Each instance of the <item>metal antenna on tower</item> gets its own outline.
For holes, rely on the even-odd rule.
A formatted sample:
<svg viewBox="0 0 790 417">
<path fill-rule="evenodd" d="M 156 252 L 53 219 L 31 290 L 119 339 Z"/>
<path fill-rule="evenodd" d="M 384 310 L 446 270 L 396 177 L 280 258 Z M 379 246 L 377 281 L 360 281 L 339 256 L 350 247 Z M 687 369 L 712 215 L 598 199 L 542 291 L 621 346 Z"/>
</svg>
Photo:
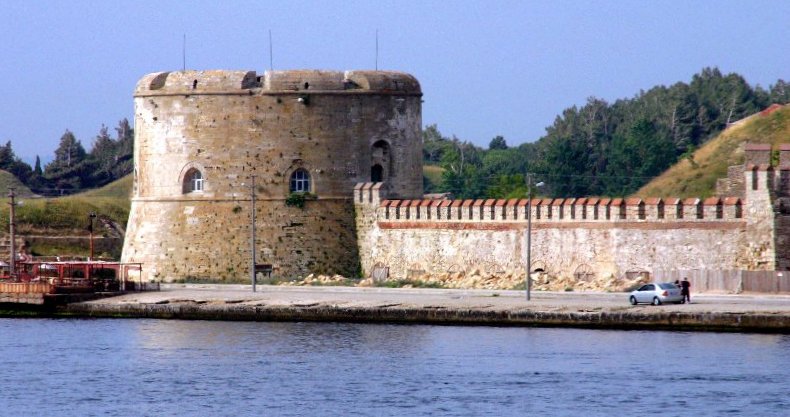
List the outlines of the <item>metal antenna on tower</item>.
<svg viewBox="0 0 790 417">
<path fill-rule="evenodd" d="M 182 47 L 182 71 L 185 71 L 186 68 L 185 63 L 185 57 L 186 51 L 185 53 L 186 47 L 186 36 L 187 35 L 183 34 Z"/>
<path fill-rule="evenodd" d="M 379 52 L 378 35 L 378 29 L 376 29 L 375 46 L 375 70 L 378 70 L 378 56 Z"/>
<path fill-rule="evenodd" d="M 270 62 L 270 70 L 274 71 L 273 70 L 273 54 L 272 37 L 272 33 L 270 29 L 269 31 L 269 42 Z"/>
</svg>

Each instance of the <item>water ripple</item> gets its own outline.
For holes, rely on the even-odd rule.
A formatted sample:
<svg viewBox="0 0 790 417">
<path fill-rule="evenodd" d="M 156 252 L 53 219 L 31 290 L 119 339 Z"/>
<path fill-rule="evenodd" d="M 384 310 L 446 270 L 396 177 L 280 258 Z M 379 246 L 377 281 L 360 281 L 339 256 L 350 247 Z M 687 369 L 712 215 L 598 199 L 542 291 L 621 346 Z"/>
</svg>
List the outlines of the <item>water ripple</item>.
<svg viewBox="0 0 790 417">
<path fill-rule="evenodd" d="M 0 372 L 0 415 L 116 416 L 251 415 L 284 416 L 321 415 L 378 416 L 455 416 L 540 414 L 561 416 L 631 414 L 639 410 L 663 410 L 663 414 L 713 416 L 732 414 L 783 416 L 790 412 L 790 374 L 785 359 L 790 356 L 790 336 L 698 333 L 511 328 L 295 323 L 245 323 L 143 320 L 24 320 L 0 319 L 0 354 L 4 358 Z"/>
</svg>

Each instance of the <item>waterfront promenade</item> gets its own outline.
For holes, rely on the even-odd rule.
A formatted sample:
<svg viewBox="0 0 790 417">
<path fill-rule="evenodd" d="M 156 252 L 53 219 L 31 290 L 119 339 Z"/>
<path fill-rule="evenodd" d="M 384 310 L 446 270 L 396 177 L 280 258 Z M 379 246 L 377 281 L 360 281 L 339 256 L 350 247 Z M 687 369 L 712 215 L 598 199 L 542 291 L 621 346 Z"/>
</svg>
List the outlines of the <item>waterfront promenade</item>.
<svg viewBox="0 0 790 417">
<path fill-rule="evenodd" d="M 335 321 L 482 325 L 553 326 L 597 328 L 751 331 L 790 333 L 790 295 L 728 294 L 692 294 L 692 304 L 630 306 L 625 293 L 532 292 L 532 300 L 527 301 L 522 291 L 419 289 L 404 288 L 314 287 L 259 286 L 254 294 L 249 285 L 164 284 L 161 291 L 135 293 L 66 305 L 59 308 L 57 314 L 96 317 L 132 317 L 221 320 L 296 321 Z"/>
</svg>

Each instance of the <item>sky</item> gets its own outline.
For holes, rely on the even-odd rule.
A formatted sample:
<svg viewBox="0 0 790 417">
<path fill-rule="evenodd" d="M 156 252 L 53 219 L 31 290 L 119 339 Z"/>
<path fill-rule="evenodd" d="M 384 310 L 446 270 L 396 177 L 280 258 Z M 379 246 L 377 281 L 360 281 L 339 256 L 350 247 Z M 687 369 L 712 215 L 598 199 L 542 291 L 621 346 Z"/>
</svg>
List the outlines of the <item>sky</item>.
<svg viewBox="0 0 790 417">
<path fill-rule="evenodd" d="M 150 72 L 181 70 L 184 58 L 182 52 L 186 36 L 185 60 L 187 69 L 229 69 L 265 71 L 270 68 L 269 35 L 272 31 L 273 69 L 385 69 L 411 73 L 420 81 L 424 95 L 423 125 L 436 124 L 442 133 L 486 147 L 494 136 L 503 135 L 510 146 L 537 140 L 565 107 L 584 104 L 591 95 L 610 101 L 633 96 L 654 86 L 686 82 L 703 68 L 716 66 L 724 73 L 737 72 L 751 84 L 767 87 L 778 79 L 790 80 L 790 1 L 739 0 L 655 1 L 623 0 L 570 1 L 427 1 L 168 1 L 46 1 L 0 0 L 0 142 L 11 141 L 15 153 L 30 164 L 38 154 L 44 162 L 51 160 L 61 137 L 68 128 L 89 150 L 103 123 L 112 129 L 123 117 L 133 121 L 132 91 L 138 79 Z M 376 59 L 376 32 L 378 36 L 378 63 Z"/>
</svg>

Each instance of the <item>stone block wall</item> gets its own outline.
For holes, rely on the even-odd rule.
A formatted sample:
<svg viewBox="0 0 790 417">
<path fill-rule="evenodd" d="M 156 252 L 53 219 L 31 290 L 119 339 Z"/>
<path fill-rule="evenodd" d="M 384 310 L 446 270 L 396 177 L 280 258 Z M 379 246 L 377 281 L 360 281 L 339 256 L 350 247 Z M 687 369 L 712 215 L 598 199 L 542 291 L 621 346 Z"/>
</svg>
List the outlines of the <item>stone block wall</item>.
<svg viewBox="0 0 790 417">
<path fill-rule="evenodd" d="M 377 178 L 385 182 L 388 194 L 399 199 L 422 197 L 421 94 L 419 83 L 409 74 L 379 71 L 274 71 L 259 75 L 253 71 L 187 71 L 149 74 L 141 79 L 135 91 L 135 162 L 133 199 L 122 261 L 143 264 L 143 279 L 168 280 L 191 278 L 215 280 L 246 280 L 250 273 L 251 259 L 249 213 L 253 193 L 258 203 L 256 229 L 257 264 L 273 264 L 276 275 L 288 278 L 314 273 L 355 275 L 359 264 L 354 224 L 353 185 Z M 296 173 L 308 177 L 306 209 L 285 206 L 292 191 L 292 177 Z"/>
<path fill-rule="evenodd" d="M 216 201 L 212 202 L 184 201 L 133 202 L 124 256 L 130 262 L 142 262 L 143 274 L 149 279 L 168 281 L 183 279 L 197 279 L 233 282 L 249 282 L 251 261 L 251 202 L 248 198 L 232 201 Z M 282 200 L 270 200 L 256 201 L 256 238 L 257 264 L 272 264 L 274 277 L 289 278 L 311 273 L 338 273 L 348 276 L 357 276 L 358 255 L 354 223 L 354 207 L 350 199 L 334 199 L 323 201 L 308 201 L 303 208 L 285 206 Z M 143 217 L 146 221 L 138 221 L 137 216 Z"/>
<path fill-rule="evenodd" d="M 693 269 L 725 266 L 731 269 L 745 268 L 754 264 L 744 249 L 746 223 L 740 198 L 710 199 L 705 202 L 694 199 L 689 209 L 692 214 L 678 218 L 666 214 L 677 212 L 678 206 L 685 207 L 680 199 L 621 200 L 598 199 L 510 200 L 386 200 L 377 195 L 373 186 L 359 186 L 356 199 L 358 237 L 363 271 L 369 273 L 374 266 L 387 267 L 392 278 L 404 278 L 413 270 L 436 274 L 469 271 L 482 271 L 493 274 L 525 273 L 527 219 L 528 209 L 532 209 L 532 270 L 540 269 L 555 277 L 573 276 L 579 271 L 593 271 L 594 275 L 623 279 L 637 272 L 651 272 L 656 268 Z M 614 213 L 608 220 L 602 213 L 611 208 Z M 373 200 L 379 204 L 359 203 Z"/>
<path fill-rule="evenodd" d="M 377 185 L 358 186 L 356 198 L 357 226 L 363 271 L 368 275 L 374 266 L 387 269 L 393 278 L 407 278 L 410 271 L 424 271 L 421 276 L 474 273 L 511 277 L 526 274 L 527 230 L 531 221 L 531 271 L 541 270 L 554 279 L 573 278 L 587 280 L 605 277 L 622 281 L 641 275 L 657 274 L 657 278 L 686 274 L 698 275 L 701 283 L 719 282 L 716 289 L 729 291 L 737 287 L 726 271 L 790 271 L 790 168 L 748 164 L 740 167 L 741 178 L 732 182 L 743 187 L 741 196 L 679 199 L 675 198 L 619 199 L 599 198 L 480 200 L 387 200 L 377 193 Z M 760 147 L 758 153 L 771 152 Z"/>
<path fill-rule="evenodd" d="M 729 292 L 734 284 L 726 271 L 790 271 L 790 165 L 748 164 L 729 170 L 730 182 L 742 191 L 738 196 L 681 199 L 675 198 L 620 199 L 598 198 L 482 200 L 388 200 L 377 194 L 378 186 L 360 186 L 357 191 L 357 221 L 362 267 L 366 274 L 375 266 L 388 268 L 392 277 L 401 278 L 416 270 L 438 275 L 483 271 L 492 275 L 511 276 L 526 273 L 528 214 L 532 224 L 531 271 L 540 270 L 556 278 L 596 279 L 603 276 L 622 281 L 638 275 L 657 274 L 658 278 L 692 273 L 704 282 L 723 281 L 716 287 Z M 770 161 L 771 147 L 746 145 L 747 162 Z M 422 209 L 419 216 L 411 215 L 415 207 Z M 363 204 L 368 200 L 377 201 L 375 205 Z M 734 177 L 737 169 L 741 179 Z"/>
</svg>

